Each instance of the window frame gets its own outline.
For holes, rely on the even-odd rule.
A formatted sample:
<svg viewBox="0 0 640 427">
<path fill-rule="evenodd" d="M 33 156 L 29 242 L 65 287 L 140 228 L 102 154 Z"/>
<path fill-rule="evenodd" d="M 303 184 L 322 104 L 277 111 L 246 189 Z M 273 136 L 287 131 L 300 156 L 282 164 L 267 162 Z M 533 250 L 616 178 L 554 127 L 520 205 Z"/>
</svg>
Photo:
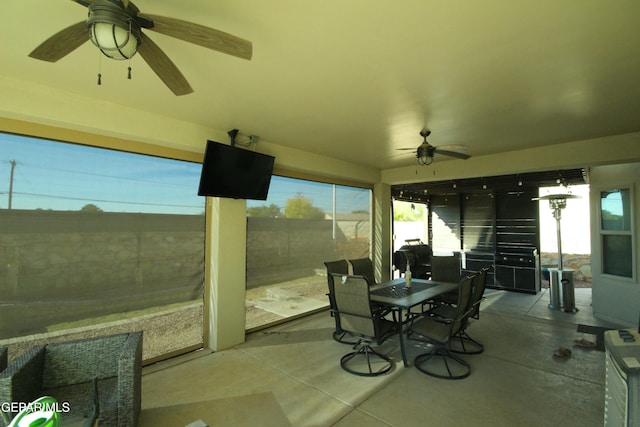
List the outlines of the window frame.
<svg viewBox="0 0 640 427">
<path fill-rule="evenodd" d="M 596 196 L 597 204 L 598 236 L 600 248 L 600 274 L 603 276 L 626 282 L 636 282 L 637 274 L 636 256 L 635 221 L 635 190 L 633 182 L 616 185 L 609 185 L 598 189 Z M 630 230 L 608 230 L 603 228 L 602 199 L 602 192 L 621 191 L 624 190 L 629 190 L 630 216 Z M 631 241 L 631 276 L 622 276 L 605 272 L 605 248 L 604 241 L 606 236 L 628 236 Z"/>
</svg>

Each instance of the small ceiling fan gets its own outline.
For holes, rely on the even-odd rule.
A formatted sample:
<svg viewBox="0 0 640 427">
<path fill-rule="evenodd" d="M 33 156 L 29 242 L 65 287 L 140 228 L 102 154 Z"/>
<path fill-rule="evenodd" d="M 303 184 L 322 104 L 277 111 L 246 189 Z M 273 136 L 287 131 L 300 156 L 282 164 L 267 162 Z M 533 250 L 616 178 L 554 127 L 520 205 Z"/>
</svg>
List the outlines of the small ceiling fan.
<svg viewBox="0 0 640 427">
<path fill-rule="evenodd" d="M 103 54 L 114 59 L 129 59 L 138 52 L 156 74 L 175 95 L 183 95 L 194 92 L 186 79 L 170 59 L 141 29 L 150 30 L 210 49 L 245 59 L 250 60 L 252 55 L 252 42 L 224 32 L 193 23 L 173 18 L 148 14 L 140 14 L 138 9 L 130 0 L 71 0 L 88 8 L 88 18 L 84 21 L 71 25 L 50 37 L 32 51 L 28 56 L 44 61 L 55 62 L 67 55 L 89 40 L 100 49 Z"/>
<path fill-rule="evenodd" d="M 398 150 L 416 150 L 416 156 L 417 162 L 421 165 L 428 165 L 432 163 L 435 154 L 439 154 L 466 160 L 472 156 L 465 153 L 468 149 L 468 147 L 461 145 L 445 145 L 437 147 L 432 145 L 427 142 L 427 138 L 431 133 L 428 129 L 422 129 L 419 134 L 424 138 L 422 144 L 417 148 L 402 148 Z"/>
</svg>

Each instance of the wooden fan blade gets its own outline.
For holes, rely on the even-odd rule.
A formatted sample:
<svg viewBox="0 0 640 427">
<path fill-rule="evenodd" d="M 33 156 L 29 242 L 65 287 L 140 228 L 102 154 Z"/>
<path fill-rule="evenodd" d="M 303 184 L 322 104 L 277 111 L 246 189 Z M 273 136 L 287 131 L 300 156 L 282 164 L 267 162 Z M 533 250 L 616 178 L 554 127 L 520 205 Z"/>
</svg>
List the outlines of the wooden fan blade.
<svg viewBox="0 0 640 427">
<path fill-rule="evenodd" d="M 87 7 L 94 2 L 92 1 L 94 0 L 71 0 L 83 6 Z"/>
<path fill-rule="evenodd" d="M 395 150 L 402 151 L 411 150 L 415 151 L 418 149 L 415 147 L 411 147 L 413 148 L 398 148 Z"/>
<path fill-rule="evenodd" d="M 440 155 L 444 155 L 457 158 L 466 160 L 467 159 L 471 157 L 470 155 L 463 153 L 447 150 L 442 150 L 436 147 L 435 152 L 435 153 Z"/>
<path fill-rule="evenodd" d="M 175 65 L 163 51 L 147 36 L 141 32 L 141 42 L 138 48 L 138 52 L 151 68 L 172 92 L 178 96 L 188 94 L 193 92 L 193 90 L 183 75 Z"/>
<path fill-rule="evenodd" d="M 50 62 L 55 62 L 67 55 L 90 39 L 90 34 L 87 28 L 85 20 L 66 28 L 55 34 L 46 40 L 32 51 L 28 56 L 37 59 Z"/>
<path fill-rule="evenodd" d="M 143 16 L 153 20 L 154 26 L 149 29 L 181 40 L 244 59 L 250 60 L 252 56 L 252 43 L 249 41 L 224 32 L 193 23 L 177 19 L 155 15 L 144 14 Z"/>
</svg>

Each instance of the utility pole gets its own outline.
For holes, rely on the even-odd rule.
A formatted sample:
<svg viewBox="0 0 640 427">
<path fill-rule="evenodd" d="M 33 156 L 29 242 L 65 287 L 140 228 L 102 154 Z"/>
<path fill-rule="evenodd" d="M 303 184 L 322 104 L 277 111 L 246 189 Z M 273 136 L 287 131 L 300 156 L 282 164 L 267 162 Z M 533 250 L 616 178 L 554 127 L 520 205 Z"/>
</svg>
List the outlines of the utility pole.
<svg viewBox="0 0 640 427">
<path fill-rule="evenodd" d="M 8 200 L 8 210 L 12 210 L 12 198 L 13 190 L 14 170 L 17 163 L 14 159 L 10 161 L 11 166 L 10 177 L 10 182 Z"/>
</svg>

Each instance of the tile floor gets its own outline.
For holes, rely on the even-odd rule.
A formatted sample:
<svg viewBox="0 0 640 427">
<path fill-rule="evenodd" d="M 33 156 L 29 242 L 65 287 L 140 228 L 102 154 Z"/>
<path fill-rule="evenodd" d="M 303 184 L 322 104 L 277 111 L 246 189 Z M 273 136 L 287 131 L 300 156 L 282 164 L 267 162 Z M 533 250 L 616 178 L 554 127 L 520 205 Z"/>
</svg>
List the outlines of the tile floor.
<svg viewBox="0 0 640 427">
<path fill-rule="evenodd" d="M 512 426 L 601 426 L 603 422 L 604 400 L 604 352 L 573 346 L 574 340 L 582 338 L 595 342 L 595 336 L 576 332 L 577 323 L 616 327 L 594 320 L 591 314 L 591 289 L 576 289 L 577 314 L 549 309 L 548 289 L 536 295 L 487 290 L 480 319 L 472 323 L 468 333 L 485 345 L 485 352 L 465 357 L 473 370 L 468 378 L 458 381 L 439 380 L 423 374 L 413 367 L 403 368 L 397 339 L 388 341 L 380 347 L 397 361 L 395 369 L 381 378 L 364 378 L 348 374 L 339 367 L 339 358 L 351 348 L 332 340 L 333 321 L 326 311 L 249 335 L 246 342 L 231 349 L 214 353 L 204 351 L 146 367 L 143 372 L 141 426 L 176 426 L 189 424 L 166 418 L 166 422 L 151 420 L 147 415 L 155 409 L 199 402 L 201 406 L 195 406 L 189 422 L 201 419 L 211 425 L 283 425 L 283 420 L 269 422 L 280 414 L 293 426 L 459 426 L 463 425 Z M 272 396 L 271 405 L 243 405 L 243 395 L 249 401 L 257 396 Z M 553 350 L 560 346 L 571 348 L 571 357 L 558 360 L 553 357 Z M 221 402 L 213 413 L 204 413 L 201 408 L 204 401 Z M 410 347 L 409 356 L 415 356 L 420 349 Z M 241 405 L 228 404 L 230 397 Z"/>
</svg>

